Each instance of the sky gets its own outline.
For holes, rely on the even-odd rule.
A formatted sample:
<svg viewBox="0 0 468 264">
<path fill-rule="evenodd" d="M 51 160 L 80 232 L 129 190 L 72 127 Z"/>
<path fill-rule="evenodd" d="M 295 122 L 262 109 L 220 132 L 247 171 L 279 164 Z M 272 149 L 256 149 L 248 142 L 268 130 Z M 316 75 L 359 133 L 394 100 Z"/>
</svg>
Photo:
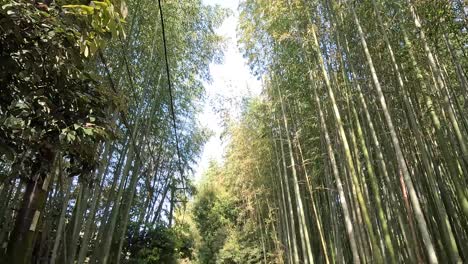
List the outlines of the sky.
<svg viewBox="0 0 468 264">
<path fill-rule="evenodd" d="M 224 52 L 224 59 L 222 64 L 210 64 L 210 71 L 212 78 L 212 83 L 205 83 L 206 95 L 206 101 L 202 111 L 198 116 L 198 120 L 201 124 L 214 132 L 214 134 L 209 140 L 205 146 L 200 159 L 195 169 L 195 182 L 199 181 L 203 173 L 208 167 L 210 160 L 222 162 L 227 143 L 221 136 L 223 131 L 221 114 L 216 109 L 228 107 L 231 115 L 235 116 L 239 115 L 240 109 L 235 103 L 231 104 L 232 101 L 236 102 L 241 100 L 241 98 L 259 95 L 261 90 L 261 84 L 255 77 L 250 74 L 246 59 L 244 59 L 237 46 L 236 30 L 238 19 L 238 13 L 237 8 L 240 0 L 203 0 L 203 4 L 214 5 L 218 4 L 222 7 L 231 9 L 233 12 L 215 32 L 227 38 L 227 46 Z"/>
</svg>

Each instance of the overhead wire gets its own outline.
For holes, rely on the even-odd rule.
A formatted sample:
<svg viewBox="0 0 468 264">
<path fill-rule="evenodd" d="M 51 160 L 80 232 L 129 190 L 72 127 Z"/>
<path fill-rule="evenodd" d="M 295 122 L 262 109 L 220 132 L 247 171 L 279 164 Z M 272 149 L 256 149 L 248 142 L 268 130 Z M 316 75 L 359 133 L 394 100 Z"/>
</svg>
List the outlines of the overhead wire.
<svg viewBox="0 0 468 264">
<path fill-rule="evenodd" d="M 158 6 L 159 10 L 162 33 L 163 47 L 164 55 L 165 67 L 167 78 L 169 95 L 170 103 L 170 111 L 172 118 L 172 125 L 174 133 L 175 139 L 175 143 L 176 151 L 178 159 L 178 167 L 180 174 L 182 187 L 185 193 L 187 190 L 185 185 L 181 154 L 179 144 L 179 138 L 177 128 L 177 124 L 174 103 L 173 87 L 172 82 L 170 69 L 167 48 L 167 40 L 166 36 L 164 20 L 163 11 L 161 3 L 161 0 L 158 0 Z M 101 50 L 99 50 L 99 54 L 101 61 L 102 61 L 111 86 L 115 93 L 118 89 L 116 88 L 105 58 Z M 130 84 L 133 89 L 133 80 L 131 76 L 131 72 L 126 57 L 124 57 L 124 62 L 127 74 L 130 79 Z M 123 123 L 127 128 L 131 130 L 131 129 L 125 114 L 121 113 Z M 137 153 L 137 158 L 140 159 L 138 151 Z M 131 142 L 135 144 L 134 139 L 130 139 L 134 142 Z"/>
<path fill-rule="evenodd" d="M 158 4 L 161 22 L 162 31 L 163 45 L 164 52 L 165 66 L 167 75 L 168 85 L 170 100 L 170 107 L 172 118 L 173 127 L 175 135 L 176 142 L 176 146 L 179 162 L 179 166 L 180 168 L 181 159 L 177 129 L 176 123 L 176 119 L 174 107 L 173 90 L 171 78 L 167 52 L 167 43 L 166 38 L 164 21 L 162 8 L 161 4 L 161 0 L 158 0 Z"/>
<path fill-rule="evenodd" d="M 180 150 L 179 145 L 179 140 L 177 131 L 176 118 L 174 107 L 173 90 L 171 79 L 170 69 L 169 64 L 167 48 L 167 41 L 166 37 L 164 20 L 162 7 L 161 0 L 158 0 L 158 4 L 162 31 L 163 45 L 165 63 L 167 76 L 169 93 L 170 99 L 170 105 L 172 120 L 176 143 L 176 149 L 178 157 L 178 162 L 182 186 L 185 193 L 186 191 L 185 184 L 184 180 Z"/>
</svg>

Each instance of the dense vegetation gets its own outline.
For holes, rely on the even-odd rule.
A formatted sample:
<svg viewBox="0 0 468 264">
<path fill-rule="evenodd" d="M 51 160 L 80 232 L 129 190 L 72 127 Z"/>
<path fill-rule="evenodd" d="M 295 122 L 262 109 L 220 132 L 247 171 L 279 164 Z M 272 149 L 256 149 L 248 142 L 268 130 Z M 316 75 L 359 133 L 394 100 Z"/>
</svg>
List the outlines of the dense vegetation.
<svg viewBox="0 0 468 264">
<path fill-rule="evenodd" d="M 276 224 L 278 239 L 285 250 L 284 261 L 291 263 L 381 262 L 400 263 L 459 263 L 468 261 L 468 215 L 467 102 L 466 7 L 461 1 L 384 1 L 380 0 L 358 1 L 276 1 L 246 0 L 241 6 L 240 30 L 243 36 L 242 46 L 253 70 L 264 79 L 264 91 L 259 108 L 251 108 L 241 126 L 248 128 L 245 143 L 253 146 L 253 156 L 244 153 L 238 158 L 251 164 L 243 174 L 248 178 L 243 183 L 254 182 L 254 188 L 265 190 L 260 209 L 273 208 L 277 212 L 271 220 Z"/>
<path fill-rule="evenodd" d="M 200 0 L 128 1 L 93 1 L 63 0 L 45 3 L 24 1 L 1 0 L 0 24 L 0 259 L 13 263 L 415 263 L 464 263 L 468 261 L 468 61 L 466 52 L 468 16 L 464 1 L 400 0 L 243 0 L 239 8 L 239 45 L 253 73 L 262 80 L 263 92 L 258 98 L 246 99 L 241 116 L 225 122 L 229 145 L 222 163 L 213 162 L 197 187 L 191 181 L 192 168 L 210 133 L 195 121 L 203 95 L 203 82 L 209 80 L 209 63 L 221 61 L 223 39 L 213 31 L 227 15 L 227 10 L 203 5 Z"/>
<path fill-rule="evenodd" d="M 97 263 L 142 262 L 159 263 L 165 258 L 175 259 L 183 243 L 174 243 L 173 237 L 180 234 L 166 228 L 172 225 L 174 209 L 185 202 L 194 189 L 189 179 L 193 165 L 208 135 L 208 131 L 199 126 L 194 117 L 203 94 L 202 82 L 209 79 L 208 66 L 211 62 L 220 60 L 222 39 L 213 32 L 226 15 L 227 11 L 202 5 L 201 1 L 165 1 L 158 6 L 152 1 L 140 0 L 123 2 L 66 0 L 42 3 L 38 2 L 2 0 L 0 12 L 0 83 L 2 95 L 0 99 L 0 173 L 1 177 L 0 204 L 0 259 L 15 263 Z M 153 248 L 169 249 L 162 252 Z"/>
</svg>

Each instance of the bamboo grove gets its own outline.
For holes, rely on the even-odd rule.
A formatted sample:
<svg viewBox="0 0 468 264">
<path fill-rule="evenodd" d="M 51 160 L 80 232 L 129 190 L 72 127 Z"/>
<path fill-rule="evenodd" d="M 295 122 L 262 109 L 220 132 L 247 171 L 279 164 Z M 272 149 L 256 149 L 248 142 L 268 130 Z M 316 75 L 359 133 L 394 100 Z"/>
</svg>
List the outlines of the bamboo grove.
<svg viewBox="0 0 468 264">
<path fill-rule="evenodd" d="M 239 7 L 238 44 L 253 73 L 262 81 L 262 95 L 245 101 L 241 116 L 226 123 L 229 142 L 222 164 L 212 163 L 198 187 L 191 182 L 192 170 L 210 133 L 195 120 L 204 97 L 204 83 L 210 80 L 209 64 L 221 61 L 224 39 L 215 32 L 229 12 L 219 7 L 204 5 L 202 0 L 171 0 L 91 1 L 69 0 L 44 1 L 0 0 L 0 262 L 15 263 L 424 263 L 468 263 L 468 149 L 467 6 L 462 0 L 242 0 Z"/>
<path fill-rule="evenodd" d="M 227 153 L 226 169 L 237 163 L 234 190 L 242 199 L 247 191 L 256 195 L 255 211 L 263 217 L 255 221 L 267 244 L 265 262 L 278 263 L 278 254 L 282 263 L 463 263 L 468 261 L 468 154 L 468 113 L 466 4 L 462 1 L 368 0 L 359 1 L 245 0 L 240 7 L 239 35 L 241 48 L 252 70 L 263 81 L 263 94 L 247 107 L 240 123 L 234 126 L 242 131 L 241 136 L 231 131 L 231 152 Z"/>
<path fill-rule="evenodd" d="M 2 59 L 1 92 L 12 96 L 1 99 L 1 147 L 0 172 L 2 180 L 0 190 L 0 263 L 23 263 L 144 263 L 154 255 L 151 246 L 165 243 L 161 232 L 174 225 L 174 211 L 185 203 L 193 188 L 190 178 L 192 168 L 209 134 L 195 119 L 204 93 L 203 82 L 210 79 L 208 65 L 221 59 L 222 38 L 214 33 L 226 15 L 226 11 L 216 7 L 204 6 L 201 1 L 166 1 L 139 0 L 123 2 L 117 1 L 60 1 L 36 2 L 3 0 L 1 4 Z M 167 255 L 180 254 L 171 247 Z M 12 65 L 11 75 L 3 74 Z M 49 119 L 41 123 L 45 115 Z"/>
</svg>

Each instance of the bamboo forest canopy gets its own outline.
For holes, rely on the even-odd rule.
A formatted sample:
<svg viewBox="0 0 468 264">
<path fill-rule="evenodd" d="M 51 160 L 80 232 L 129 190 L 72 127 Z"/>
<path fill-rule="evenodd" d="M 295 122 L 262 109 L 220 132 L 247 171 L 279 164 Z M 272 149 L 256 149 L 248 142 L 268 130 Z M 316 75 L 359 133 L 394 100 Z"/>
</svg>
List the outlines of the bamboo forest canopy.
<svg viewBox="0 0 468 264">
<path fill-rule="evenodd" d="M 93 1 L 71 0 L 0 0 L 0 262 L 13 263 L 306 263 L 468 263 L 468 16 L 466 3 L 461 0 L 240 0 L 237 13 L 197 0 L 113 0 Z M 238 46 L 252 72 L 263 83 L 261 95 L 245 99 L 240 116 L 224 122 L 227 145 L 222 161 L 212 162 L 196 185 L 192 177 L 204 146 L 212 133 L 197 120 L 206 96 L 205 87 L 211 80 L 210 63 L 222 63 L 226 39 L 216 32 L 230 14 L 237 18 Z"/>
</svg>

